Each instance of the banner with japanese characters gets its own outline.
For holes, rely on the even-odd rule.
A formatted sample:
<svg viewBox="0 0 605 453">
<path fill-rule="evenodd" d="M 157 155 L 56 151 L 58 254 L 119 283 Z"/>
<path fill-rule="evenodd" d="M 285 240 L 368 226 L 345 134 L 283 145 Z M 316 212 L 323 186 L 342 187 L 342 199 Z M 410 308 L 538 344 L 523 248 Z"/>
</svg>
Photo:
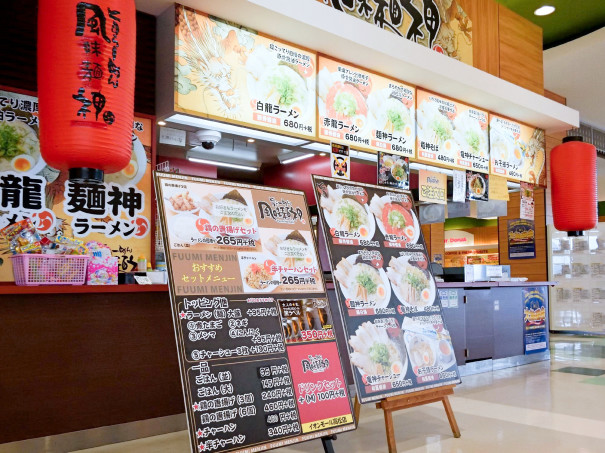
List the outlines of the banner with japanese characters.
<svg viewBox="0 0 605 453">
<path fill-rule="evenodd" d="M 535 185 L 546 186 L 545 151 L 545 135 L 543 130 L 525 125 L 521 123 L 490 113 L 490 140 L 491 174 L 503 176 L 510 180 L 527 182 Z"/>
<path fill-rule="evenodd" d="M 358 396 L 362 403 L 429 388 L 459 383 L 459 376 L 450 336 L 444 324 L 434 278 L 430 269 L 428 254 L 411 193 L 403 190 L 346 181 L 327 177 L 313 176 L 318 208 L 332 267 L 337 299 L 341 309 Z"/>
<path fill-rule="evenodd" d="M 326 293 L 304 192 L 242 184 L 164 173 L 156 173 L 160 220 L 166 246 L 172 309 L 192 451 L 261 451 L 354 429 L 352 409 L 336 341 L 335 328 Z"/>
<path fill-rule="evenodd" d="M 175 81 L 174 92 L 175 110 L 199 116 L 307 138 L 316 136 L 316 54 L 250 30 L 180 5 L 176 5 L 175 48 Z"/>
<path fill-rule="evenodd" d="M 150 230 L 151 206 L 151 153 L 152 119 L 135 117 L 133 126 L 132 155 L 128 166 L 118 173 L 105 175 L 105 183 L 77 183 L 69 181 L 67 172 L 60 172 L 46 165 L 41 156 L 38 138 L 38 98 L 0 90 L 0 228 L 27 217 L 31 218 L 38 231 L 43 234 L 54 234 L 58 232 L 86 241 L 97 241 L 109 245 L 114 256 L 120 257 L 120 271 L 135 270 L 137 257 L 143 255 L 150 258 L 151 248 Z M 0 281 L 12 281 L 13 277 L 9 250 L 6 244 L 0 251 Z"/>
<path fill-rule="evenodd" d="M 318 59 L 318 129 L 318 137 L 325 140 L 343 142 L 355 148 L 376 151 L 384 151 L 414 158 L 415 130 L 415 91 L 414 87 L 320 55 Z"/>
<path fill-rule="evenodd" d="M 540 287 L 531 287 L 523 288 L 524 312 L 524 344 L 525 354 L 539 353 L 548 350 L 548 337 L 546 317 L 547 313 L 547 301 L 546 288 L 542 286 Z"/>
<path fill-rule="evenodd" d="M 478 109 L 436 94 L 418 89 L 417 94 L 417 159 L 421 161 L 454 169 L 472 170 L 483 173 L 489 173 L 488 116 L 488 112 Z"/>
<path fill-rule="evenodd" d="M 460 5 L 454 0 L 409 0 L 405 1 L 395 0 L 372 1 L 364 0 L 318 0 L 322 3 L 405 38 L 470 65 L 473 65 L 472 38 L 472 22 Z"/>
</svg>

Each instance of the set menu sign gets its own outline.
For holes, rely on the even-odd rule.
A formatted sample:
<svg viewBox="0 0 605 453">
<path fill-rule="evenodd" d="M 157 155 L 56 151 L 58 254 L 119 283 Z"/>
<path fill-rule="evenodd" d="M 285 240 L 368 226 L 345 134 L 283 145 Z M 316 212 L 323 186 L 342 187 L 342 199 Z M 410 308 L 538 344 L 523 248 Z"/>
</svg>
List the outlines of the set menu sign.
<svg viewBox="0 0 605 453">
<path fill-rule="evenodd" d="M 313 176 L 320 215 L 332 266 L 338 301 L 342 311 L 358 397 L 362 403 L 396 395 L 460 382 L 450 336 L 444 324 L 434 278 L 428 266 L 429 259 L 411 193 L 403 190 L 350 182 L 332 178 Z"/>
<path fill-rule="evenodd" d="M 192 451 L 260 451 L 354 429 L 353 416 L 318 258 L 305 198 L 302 192 L 274 189 L 157 172 L 156 177 L 161 221 L 167 252 L 173 317 L 186 404 Z"/>
</svg>

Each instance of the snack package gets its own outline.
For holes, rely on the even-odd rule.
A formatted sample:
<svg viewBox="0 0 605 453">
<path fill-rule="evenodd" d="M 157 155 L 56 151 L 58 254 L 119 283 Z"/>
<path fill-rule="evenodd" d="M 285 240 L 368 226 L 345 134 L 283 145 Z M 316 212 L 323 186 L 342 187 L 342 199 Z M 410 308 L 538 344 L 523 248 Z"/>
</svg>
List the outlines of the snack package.
<svg viewBox="0 0 605 453">
<path fill-rule="evenodd" d="M 87 272 L 87 285 L 118 285 L 118 258 L 110 256 L 103 258 L 94 258 L 88 263 Z"/>
<path fill-rule="evenodd" d="M 54 242 L 58 245 L 58 254 L 75 255 L 85 255 L 89 254 L 89 249 L 85 246 L 83 241 L 71 238 L 66 237 L 61 234 L 58 234 Z"/>
</svg>

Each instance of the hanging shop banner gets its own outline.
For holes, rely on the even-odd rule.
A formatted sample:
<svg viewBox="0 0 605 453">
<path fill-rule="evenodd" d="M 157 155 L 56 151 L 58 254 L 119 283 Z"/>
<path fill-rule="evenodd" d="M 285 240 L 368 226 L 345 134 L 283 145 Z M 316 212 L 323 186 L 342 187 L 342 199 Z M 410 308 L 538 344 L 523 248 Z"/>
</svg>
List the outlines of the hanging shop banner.
<svg viewBox="0 0 605 453">
<path fill-rule="evenodd" d="M 417 152 L 418 160 L 450 168 L 469 170 L 485 173 L 489 173 L 488 118 L 488 113 L 484 111 L 423 90 L 417 89 Z"/>
<path fill-rule="evenodd" d="M 420 169 L 419 172 L 419 200 L 431 203 L 443 204 L 447 203 L 447 174 Z"/>
<path fill-rule="evenodd" d="M 469 202 L 460 203 L 456 202 L 447 202 L 447 218 L 450 219 L 464 217 L 470 217 L 471 211 L 471 203 Z"/>
<path fill-rule="evenodd" d="M 535 222 L 522 219 L 507 220 L 508 251 L 509 259 L 528 259 L 536 257 L 535 232 Z"/>
<path fill-rule="evenodd" d="M 181 5 L 176 5 L 175 94 L 175 110 L 207 118 L 220 120 L 302 137 L 314 137 L 316 120 L 316 54 L 293 46 L 243 27 L 232 24 Z"/>
<path fill-rule="evenodd" d="M 472 201 L 489 201 L 489 175 L 471 171 L 466 171 L 467 189 L 467 198 Z"/>
<path fill-rule="evenodd" d="M 491 174 L 489 180 L 489 188 L 488 186 L 489 198 L 491 200 L 498 200 L 509 201 L 510 197 L 509 198 L 508 186 L 506 178 Z"/>
<path fill-rule="evenodd" d="M 338 302 L 341 307 L 358 396 L 362 403 L 429 388 L 458 383 L 459 377 L 449 332 L 444 325 L 434 279 L 429 267 L 428 254 L 410 191 L 343 181 L 332 178 L 313 176 L 319 212 L 332 266 Z M 363 230 L 363 240 L 349 239 L 359 237 Z"/>
<path fill-rule="evenodd" d="M 467 200 L 467 188 L 466 190 L 467 183 L 466 176 L 466 172 L 462 170 L 453 170 L 453 189 L 452 202 L 463 203 Z"/>
<path fill-rule="evenodd" d="M 334 140 L 349 144 L 355 148 L 376 151 L 384 151 L 414 158 L 415 130 L 415 87 L 404 84 L 340 62 L 321 55 L 318 59 L 318 138 L 326 140 Z"/>
<path fill-rule="evenodd" d="M 531 127 L 515 121 L 496 115 L 490 114 L 490 141 L 491 173 L 505 177 L 511 180 L 523 181 L 546 187 L 545 150 L 545 135 L 543 130 Z"/>
<path fill-rule="evenodd" d="M 446 205 L 442 204 L 427 204 L 419 206 L 419 213 L 420 223 L 423 225 L 437 223 L 445 223 L 446 214 Z"/>
<path fill-rule="evenodd" d="M 346 145 L 335 143 L 331 143 L 331 173 L 332 177 L 350 180 L 351 165 L 350 156 L 350 149 L 348 145 Z"/>
<path fill-rule="evenodd" d="M 261 451 L 354 429 L 352 409 L 335 338 L 335 328 L 327 299 L 304 192 L 261 187 L 166 173 L 156 173 L 160 220 L 166 246 L 172 309 L 192 451 L 242 452 Z"/>
<path fill-rule="evenodd" d="M 523 289 L 524 311 L 524 323 L 525 327 L 524 340 L 525 354 L 537 353 L 546 351 L 548 346 L 547 341 L 546 310 L 546 287 L 528 287 Z"/>
<path fill-rule="evenodd" d="M 476 210 L 475 215 L 477 219 L 488 219 L 498 217 L 506 217 L 508 213 L 508 202 L 501 200 L 491 200 L 487 201 L 470 202 L 476 205 Z"/>
<path fill-rule="evenodd" d="M 377 178 L 378 184 L 384 186 L 401 188 L 406 190 L 409 189 L 409 158 L 382 152 L 378 152 Z"/>
<path fill-rule="evenodd" d="M 534 185 L 529 183 L 521 182 L 520 195 L 520 218 L 532 221 L 534 220 L 535 211 L 534 190 Z"/>
<path fill-rule="evenodd" d="M 405 38 L 470 65 L 473 65 L 472 38 L 472 22 L 463 9 L 455 1 L 447 0 L 434 0 L 430 1 L 414 0 L 403 1 L 395 0 L 374 1 L 348 0 L 317 0 L 327 5 Z"/>
<path fill-rule="evenodd" d="M 148 118 L 134 117 L 131 160 L 128 166 L 118 173 L 105 175 L 105 183 L 77 183 L 68 181 L 68 174 L 48 167 L 41 156 L 38 138 L 38 98 L 0 90 L 0 135 L 2 139 L 0 147 L 0 228 L 27 217 L 31 218 L 38 231 L 43 234 L 55 234 L 59 232 L 68 237 L 74 236 L 87 242 L 94 241 L 107 244 L 111 248 L 113 255 L 120 258 L 120 271 L 133 271 L 136 267 L 136 257 L 143 255 L 150 258 L 151 250 L 150 230 L 151 208 L 151 150 L 153 121 Z M 6 243 L 1 250 L 0 265 L 0 281 L 13 281 L 13 276 L 9 251 Z"/>
</svg>

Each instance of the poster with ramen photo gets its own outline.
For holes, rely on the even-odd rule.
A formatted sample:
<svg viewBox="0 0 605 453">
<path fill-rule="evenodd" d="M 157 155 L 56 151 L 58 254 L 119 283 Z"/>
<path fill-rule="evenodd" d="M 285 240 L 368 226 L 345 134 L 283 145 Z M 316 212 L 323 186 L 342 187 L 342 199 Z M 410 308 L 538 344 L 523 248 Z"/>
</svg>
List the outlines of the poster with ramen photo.
<svg viewBox="0 0 605 453">
<path fill-rule="evenodd" d="M 191 114 L 307 138 L 315 136 L 316 112 L 316 54 L 277 40 L 241 26 L 216 18 L 181 5 L 176 5 L 175 50 L 175 81 L 174 92 L 175 110 Z"/>
<path fill-rule="evenodd" d="M 448 168 L 470 170 L 485 173 L 489 173 L 488 116 L 487 112 L 430 92 L 417 90 L 417 150 L 418 160 Z"/>
<path fill-rule="evenodd" d="M 318 135 L 320 139 L 345 143 L 357 149 L 364 149 L 374 151 L 383 151 L 404 156 L 414 157 L 415 115 L 415 91 L 414 87 L 320 55 L 318 61 Z"/>
<path fill-rule="evenodd" d="M 499 116 L 490 114 L 490 141 L 491 173 L 512 180 L 527 182 L 535 185 L 546 186 L 545 149 L 545 137 L 544 130 L 536 128 Z"/>
</svg>

